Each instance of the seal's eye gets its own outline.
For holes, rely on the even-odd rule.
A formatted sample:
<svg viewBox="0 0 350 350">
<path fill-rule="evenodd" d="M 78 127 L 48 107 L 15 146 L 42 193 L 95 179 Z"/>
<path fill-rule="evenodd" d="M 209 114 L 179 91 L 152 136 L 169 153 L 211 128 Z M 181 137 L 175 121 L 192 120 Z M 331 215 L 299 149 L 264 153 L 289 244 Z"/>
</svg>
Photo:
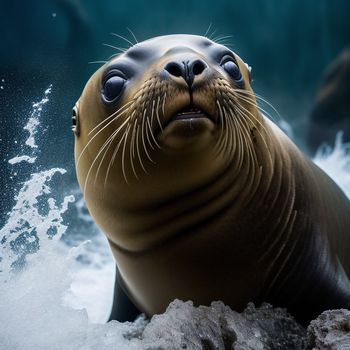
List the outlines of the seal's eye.
<svg viewBox="0 0 350 350">
<path fill-rule="evenodd" d="M 124 86 L 126 80 L 123 78 L 119 76 L 111 76 L 104 82 L 103 89 L 103 94 L 106 100 L 109 102 L 114 100 L 120 96 Z"/>
<path fill-rule="evenodd" d="M 80 132 L 79 118 L 79 114 L 78 109 L 79 102 L 78 101 L 74 107 L 73 106 L 72 113 L 72 131 L 76 134 L 74 135 L 79 136 Z"/>
<path fill-rule="evenodd" d="M 242 88 L 244 85 L 243 77 L 238 66 L 237 65 L 230 56 L 226 55 L 222 59 L 220 64 L 230 76 L 233 80 L 234 79 L 239 88 Z"/>
</svg>

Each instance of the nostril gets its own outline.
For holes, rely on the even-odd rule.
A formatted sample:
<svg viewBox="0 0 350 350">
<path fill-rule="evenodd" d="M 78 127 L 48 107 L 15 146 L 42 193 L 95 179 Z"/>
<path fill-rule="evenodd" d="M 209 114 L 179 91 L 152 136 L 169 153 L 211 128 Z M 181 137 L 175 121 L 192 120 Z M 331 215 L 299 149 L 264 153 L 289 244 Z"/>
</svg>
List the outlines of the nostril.
<svg viewBox="0 0 350 350">
<path fill-rule="evenodd" d="M 165 67 L 164 69 L 170 73 L 172 75 L 178 77 L 182 76 L 182 68 L 178 63 L 174 62 L 169 62 Z"/>
<path fill-rule="evenodd" d="M 199 75 L 205 70 L 206 66 L 203 61 L 198 60 L 194 62 L 192 68 L 193 75 Z"/>
</svg>

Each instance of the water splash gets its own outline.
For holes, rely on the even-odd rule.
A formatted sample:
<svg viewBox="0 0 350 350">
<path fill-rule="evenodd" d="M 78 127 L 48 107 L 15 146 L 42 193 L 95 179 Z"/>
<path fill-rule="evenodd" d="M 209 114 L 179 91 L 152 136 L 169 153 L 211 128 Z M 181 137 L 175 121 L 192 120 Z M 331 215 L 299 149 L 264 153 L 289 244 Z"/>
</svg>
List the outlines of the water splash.
<svg viewBox="0 0 350 350">
<path fill-rule="evenodd" d="M 65 170 L 58 168 L 52 169 L 32 174 L 30 179 L 24 183 L 16 198 L 16 203 L 9 215 L 7 222 L 0 231 L 0 235 L 2 248 L 0 258 L 0 283 L 6 279 L 13 267 L 23 266 L 23 265 L 28 254 L 36 253 L 40 249 L 46 251 L 54 241 L 59 240 L 65 231 L 67 226 L 62 223 L 63 219 L 62 215 L 68 208 L 68 203 L 73 202 L 74 196 L 66 196 L 61 204 L 57 204 L 55 199 L 51 197 L 47 199 L 42 196 L 50 194 L 50 190 L 49 183 L 55 174 L 64 174 Z M 43 199 L 48 206 L 48 212 L 43 214 L 39 212 L 40 205 L 43 205 Z"/>
<path fill-rule="evenodd" d="M 58 204 L 54 198 L 49 196 L 51 192 L 49 184 L 53 177 L 57 174 L 63 174 L 67 171 L 61 168 L 52 168 L 52 169 L 36 172 L 31 175 L 29 180 L 25 181 L 15 198 L 16 203 L 8 216 L 6 224 L 1 228 L 0 233 L 1 250 L 0 255 L 0 283 L 6 281 L 13 268 L 23 267 L 27 258 L 28 254 L 36 253 L 39 249 L 46 250 L 53 241 L 59 240 L 67 227 L 63 223 L 63 214 L 68 210 L 68 204 L 74 201 L 74 197 L 70 195 L 65 197 L 62 203 Z M 9 160 L 10 164 L 15 165 L 21 162 L 25 162 L 31 164 L 35 163 L 38 153 L 38 147 L 36 143 L 35 136 L 39 128 L 41 115 L 44 106 L 49 100 L 48 96 L 51 92 L 51 85 L 44 93 L 44 97 L 38 102 L 34 103 L 32 112 L 24 128 L 29 134 L 21 151 L 31 151 L 30 155 L 19 155 Z M 46 211 L 42 209 L 46 207 Z"/>
<path fill-rule="evenodd" d="M 44 91 L 44 97 L 39 101 L 33 103 L 32 107 L 32 111 L 30 116 L 28 119 L 26 124 L 23 129 L 29 132 L 29 136 L 27 138 L 25 142 L 25 146 L 28 146 L 31 150 L 31 156 L 27 155 L 23 155 L 17 156 L 9 160 L 9 163 L 13 165 L 14 164 L 19 163 L 23 161 L 33 164 L 37 158 L 37 151 L 38 145 L 36 144 L 35 135 L 37 134 L 40 121 L 41 114 L 45 105 L 45 104 L 49 102 L 49 97 L 48 97 L 52 90 L 52 84 Z M 21 150 L 23 151 L 24 146 Z"/>
</svg>

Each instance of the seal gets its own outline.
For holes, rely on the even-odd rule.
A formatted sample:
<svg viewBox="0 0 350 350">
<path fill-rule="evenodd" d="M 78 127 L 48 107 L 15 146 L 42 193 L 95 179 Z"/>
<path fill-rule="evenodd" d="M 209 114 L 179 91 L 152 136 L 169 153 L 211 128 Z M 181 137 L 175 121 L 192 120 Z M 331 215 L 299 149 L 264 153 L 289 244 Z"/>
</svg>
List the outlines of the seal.
<svg viewBox="0 0 350 350">
<path fill-rule="evenodd" d="M 350 307 L 350 204 L 344 194 L 328 176 L 307 158 L 285 134 L 262 112 L 251 86 L 250 68 L 238 55 L 227 48 L 204 37 L 192 35 L 171 35 L 158 37 L 136 44 L 98 69 L 88 81 L 74 110 L 75 153 L 77 177 L 90 213 L 107 236 L 118 267 L 118 278 L 124 294 L 137 309 L 149 316 L 163 311 L 173 299 L 193 300 L 195 304 L 209 305 L 212 300 L 221 300 L 236 310 L 242 310 L 248 302 L 266 302 L 285 307 L 300 321 L 310 320 L 326 309 Z M 115 311 L 116 318 L 123 320 L 122 312 Z"/>
</svg>

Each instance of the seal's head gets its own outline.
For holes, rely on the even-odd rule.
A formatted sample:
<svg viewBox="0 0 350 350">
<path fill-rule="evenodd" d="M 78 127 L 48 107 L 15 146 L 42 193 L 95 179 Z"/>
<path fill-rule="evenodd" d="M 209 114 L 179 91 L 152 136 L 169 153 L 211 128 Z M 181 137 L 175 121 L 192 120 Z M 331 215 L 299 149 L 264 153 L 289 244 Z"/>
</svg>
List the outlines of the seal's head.
<svg viewBox="0 0 350 350">
<path fill-rule="evenodd" d="M 247 161 L 246 157 L 253 157 L 262 124 L 262 118 L 258 111 L 250 84 L 250 68 L 231 50 L 204 37 L 191 35 L 171 35 L 158 37 L 136 44 L 124 53 L 110 60 L 97 71 L 88 82 L 74 110 L 75 152 L 78 180 L 85 195 L 89 210 L 111 239 L 125 249 L 141 249 L 156 238 L 156 234 L 131 242 L 136 225 L 145 231 L 153 225 L 148 219 L 141 221 L 147 211 L 164 205 L 168 202 L 175 203 L 166 215 L 170 218 L 179 198 L 200 189 L 207 184 L 215 181 L 229 168 L 238 171 Z M 115 238 L 113 231 L 118 231 L 124 239 Z M 135 218 L 132 213 L 143 213 Z"/>
</svg>

